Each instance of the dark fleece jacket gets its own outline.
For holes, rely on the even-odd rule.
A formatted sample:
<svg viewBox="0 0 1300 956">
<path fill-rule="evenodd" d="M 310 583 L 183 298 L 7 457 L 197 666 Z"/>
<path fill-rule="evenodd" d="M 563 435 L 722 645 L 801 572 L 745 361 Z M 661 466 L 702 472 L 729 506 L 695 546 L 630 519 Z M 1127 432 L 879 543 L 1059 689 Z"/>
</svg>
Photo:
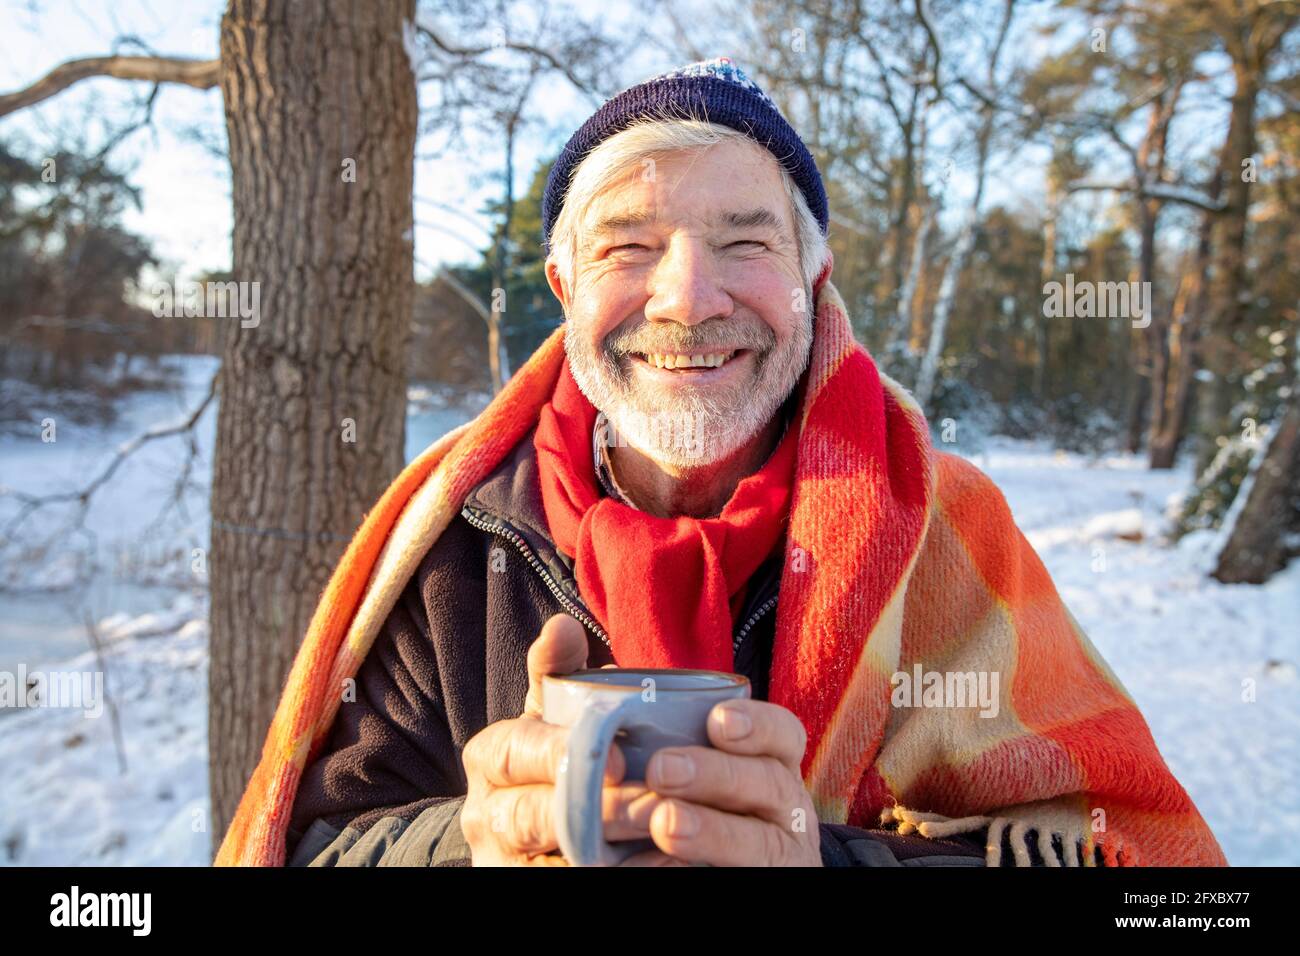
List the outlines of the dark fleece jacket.
<svg viewBox="0 0 1300 956">
<path fill-rule="evenodd" d="M 470 851 L 461 831 L 459 814 L 467 787 L 461 754 L 468 740 L 489 723 L 521 714 L 528 687 L 526 651 L 550 615 L 568 612 L 587 626 L 590 668 L 613 661 L 605 636 L 579 595 L 571 561 L 557 550 L 546 528 L 531 432 L 493 473 L 468 495 L 462 513 L 433 544 L 384 626 L 356 677 L 355 700 L 343 702 L 323 750 L 303 775 L 292 812 L 287 845 L 288 865 L 470 865 Z M 984 848 L 978 839 L 929 840 L 887 831 L 821 824 L 821 848 L 825 865 L 983 865 Z M 750 678 L 755 699 L 766 699 L 781 566 L 780 549 L 748 581 L 735 639 L 735 671 Z"/>
</svg>

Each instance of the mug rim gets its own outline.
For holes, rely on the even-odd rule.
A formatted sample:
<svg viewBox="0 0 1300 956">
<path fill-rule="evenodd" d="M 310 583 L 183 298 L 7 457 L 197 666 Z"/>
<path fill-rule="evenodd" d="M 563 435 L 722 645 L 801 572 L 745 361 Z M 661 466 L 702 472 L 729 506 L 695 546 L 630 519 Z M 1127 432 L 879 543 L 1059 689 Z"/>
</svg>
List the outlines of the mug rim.
<svg viewBox="0 0 1300 956">
<path fill-rule="evenodd" d="M 711 687 L 656 687 L 656 692 L 683 692 L 698 693 L 713 690 L 722 690 L 750 683 L 748 678 L 738 673 L 702 669 L 662 668 L 584 668 L 565 675 L 543 674 L 543 680 L 607 689 L 641 693 L 644 689 L 639 685 L 609 683 L 575 680 L 579 675 L 604 674 L 611 670 L 651 675 L 662 674 L 715 677 L 726 681 L 726 685 Z"/>
</svg>

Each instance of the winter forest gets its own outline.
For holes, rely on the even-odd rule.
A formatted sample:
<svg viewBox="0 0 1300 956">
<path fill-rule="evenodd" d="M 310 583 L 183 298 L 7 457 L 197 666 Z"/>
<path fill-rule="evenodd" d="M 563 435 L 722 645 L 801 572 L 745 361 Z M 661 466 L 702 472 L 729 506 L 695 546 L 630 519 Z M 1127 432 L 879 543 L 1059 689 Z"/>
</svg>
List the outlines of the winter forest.
<svg viewBox="0 0 1300 956">
<path fill-rule="evenodd" d="M 730 55 L 777 101 L 815 157 L 828 189 L 835 280 L 862 345 L 924 408 L 936 446 L 962 454 L 994 479 L 1072 612 L 1148 719 L 1157 745 L 1236 865 L 1300 864 L 1300 110 L 1300 4 L 1275 0 L 681 0 L 373 0 L 319 5 L 276 0 L 0 1 L 0 594 L 0 673 L 87 669 L 103 676 L 101 717 L 55 708 L 0 707 L 0 865 L 207 865 L 233 814 L 318 597 L 357 524 L 407 461 L 483 409 L 563 318 L 544 276 L 541 198 L 553 160 L 575 128 L 609 96 L 655 73 L 698 60 Z"/>
</svg>

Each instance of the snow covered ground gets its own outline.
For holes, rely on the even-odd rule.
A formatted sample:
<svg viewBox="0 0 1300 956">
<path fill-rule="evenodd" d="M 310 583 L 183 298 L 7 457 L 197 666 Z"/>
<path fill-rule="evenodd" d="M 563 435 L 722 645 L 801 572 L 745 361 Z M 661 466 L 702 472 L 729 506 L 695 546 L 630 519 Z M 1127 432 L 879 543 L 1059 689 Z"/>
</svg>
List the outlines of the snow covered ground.
<svg viewBox="0 0 1300 956">
<path fill-rule="evenodd" d="M 1233 865 L 1300 865 L 1300 575 L 1299 561 L 1262 586 L 1220 584 L 1205 575 L 1213 533 L 1190 535 L 1173 548 L 1160 540 L 1167 503 L 1190 485 L 1189 472 L 1148 472 L 1143 459 L 1119 455 L 1095 461 L 1003 441 L 972 457 L 1001 487 L 1024 534 L 1042 558 L 1067 606 L 1138 704 L 1169 767 L 1194 800 Z"/>
<path fill-rule="evenodd" d="M 1091 460 L 1034 445 L 994 440 L 970 457 L 1001 486 L 1023 531 L 1042 557 L 1067 604 L 1137 701 L 1167 762 L 1196 802 L 1234 865 L 1300 864 L 1300 596 L 1300 564 L 1261 587 L 1221 585 L 1205 577 L 1206 537 L 1191 537 L 1175 548 L 1162 540 L 1167 501 L 1191 482 L 1186 472 L 1151 473 L 1135 457 L 1115 456 Z M 206 630 L 202 600 L 182 591 L 152 614 L 108 613 L 118 609 L 97 607 L 108 689 L 120 723 L 126 770 L 122 772 L 111 710 L 91 719 L 74 709 L 0 709 L 0 864 L 206 864 L 210 859 L 206 770 Z M 11 626 L 13 599 L 0 596 L 0 670 L 23 661 L 29 670 L 98 671 L 92 652 L 69 657 L 69 647 L 86 647 L 84 632 L 68 631 L 46 654 L 31 653 L 32 628 Z M 458 420 L 454 413 L 413 402 L 408 456 Z M 0 440 L 0 480 L 23 488 L 18 475 L 32 476 L 32 448 Z M 129 515 L 132 484 L 116 480 L 102 508 Z M 125 436 L 105 435 L 105 450 Z M 191 525 L 201 527 L 204 516 L 190 514 Z"/>
</svg>

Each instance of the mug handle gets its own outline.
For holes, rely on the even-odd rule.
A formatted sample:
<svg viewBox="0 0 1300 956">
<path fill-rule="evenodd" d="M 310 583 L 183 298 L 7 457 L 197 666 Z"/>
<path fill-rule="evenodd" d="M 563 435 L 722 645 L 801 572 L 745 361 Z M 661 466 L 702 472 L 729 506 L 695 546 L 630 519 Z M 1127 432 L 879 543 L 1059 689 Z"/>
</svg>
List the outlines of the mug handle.
<svg viewBox="0 0 1300 956">
<path fill-rule="evenodd" d="M 574 866 L 614 866 L 644 848 L 643 841 L 631 841 L 615 846 L 604 840 L 602 804 L 603 779 L 610 745 L 640 695 L 624 694 L 617 697 L 594 695 L 588 698 L 568 735 L 565 754 L 557 771 L 554 812 L 558 844 L 565 858 Z"/>
</svg>

